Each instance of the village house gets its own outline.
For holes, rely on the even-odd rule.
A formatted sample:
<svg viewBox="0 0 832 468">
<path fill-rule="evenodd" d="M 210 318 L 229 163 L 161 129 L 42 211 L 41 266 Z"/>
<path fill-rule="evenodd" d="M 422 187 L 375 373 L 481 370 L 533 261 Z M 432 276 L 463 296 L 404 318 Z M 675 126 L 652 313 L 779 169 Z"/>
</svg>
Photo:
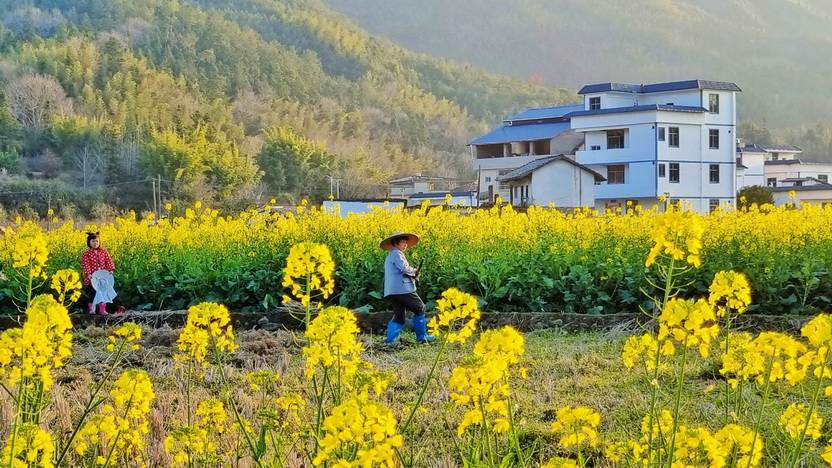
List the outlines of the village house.
<svg viewBox="0 0 832 468">
<path fill-rule="evenodd" d="M 425 175 L 418 173 L 413 174 L 396 178 L 389 181 L 388 186 L 388 196 L 395 198 L 405 198 L 417 193 L 423 193 L 444 190 L 450 190 L 457 181 L 453 178 Z"/>
<path fill-rule="evenodd" d="M 547 205 L 562 200 L 578 201 L 583 206 L 594 206 L 599 210 L 623 208 L 628 204 L 651 207 L 664 197 L 703 212 L 734 203 L 737 186 L 736 165 L 736 93 L 742 91 L 735 83 L 695 80 L 637 85 L 633 84 L 605 83 L 584 86 L 579 92 L 584 102 L 578 105 L 531 109 L 506 119 L 501 126 L 469 143 L 475 168 L 479 175 L 479 197 L 492 200 L 498 195 L 510 201 L 519 197 L 520 203 Z M 593 180 L 591 198 L 583 194 L 584 184 L 564 184 L 560 170 L 582 175 L 575 180 Z M 559 156 L 574 161 L 577 166 L 556 158 L 557 164 L 530 164 L 539 159 Z M 517 177 L 530 169 L 526 182 Z"/>
</svg>

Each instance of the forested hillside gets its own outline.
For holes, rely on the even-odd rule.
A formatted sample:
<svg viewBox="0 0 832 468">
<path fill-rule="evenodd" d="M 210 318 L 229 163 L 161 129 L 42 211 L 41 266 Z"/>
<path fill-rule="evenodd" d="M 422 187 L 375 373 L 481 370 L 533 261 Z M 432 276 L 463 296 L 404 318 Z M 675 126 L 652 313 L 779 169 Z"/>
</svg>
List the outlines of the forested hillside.
<svg viewBox="0 0 832 468">
<path fill-rule="evenodd" d="M 510 2 L 499 0 L 326 0 L 329 5 L 354 19 L 373 33 L 382 35 L 415 50 L 468 62 L 495 72 L 575 88 L 586 83 L 611 81 L 644 82 L 695 78 L 734 81 L 742 87 L 740 117 L 746 136 L 764 144 L 763 138 L 805 146 L 807 156 L 832 160 L 832 95 L 826 91 L 832 70 L 832 4 L 827 0 L 631 0 L 518 0 Z"/>
<path fill-rule="evenodd" d="M 390 176 L 415 171 L 462 176 L 469 169 L 465 142 L 507 113 L 526 106 L 574 101 L 574 92 L 489 74 L 470 66 L 407 51 L 384 39 L 375 38 L 315 0 L 0 0 L 0 166 L 7 174 L 0 177 L 0 193 L 7 208 L 61 206 L 68 202 L 87 212 L 102 199 L 118 206 L 147 207 L 151 197 L 148 176 L 161 176 L 164 198 L 187 201 L 200 199 L 230 208 L 273 196 L 322 198 L 328 195 L 330 176 L 342 179 L 342 196 L 373 195 Z"/>
</svg>

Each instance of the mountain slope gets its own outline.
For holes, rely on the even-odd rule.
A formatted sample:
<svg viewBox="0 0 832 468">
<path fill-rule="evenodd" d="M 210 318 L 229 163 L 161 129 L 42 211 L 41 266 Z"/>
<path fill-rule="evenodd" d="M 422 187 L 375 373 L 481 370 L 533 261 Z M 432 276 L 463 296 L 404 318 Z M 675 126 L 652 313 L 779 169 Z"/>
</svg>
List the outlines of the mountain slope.
<svg viewBox="0 0 832 468">
<path fill-rule="evenodd" d="M 408 51 L 387 40 L 373 37 L 317 0 L 0 0 L 0 61 L 0 84 L 5 93 L 38 90 L 49 89 L 64 106 L 54 108 L 39 126 L 23 126 L 21 147 L 23 166 L 72 183 L 82 180 L 84 187 L 124 181 L 158 172 L 171 179 L 170 195 L 197 197 L 201 189 L 209 195 L 255 193 L 259 177 L 250 169 L 267 140 L 286 137 L 293 142 L 309 139 L 311 144 L 267 144 L 267 148 L 316 148 L 314 161 L 299 153 L 287 157 L 300 159 L 279 169 L 314 175 L 314 182 L 293 184 L 308 189 L 302 194 L 320 196 L 322 190 L 316 161 L 328 161 L 319 169 L 345 180 L 347 195 L 373 195 L 388 178 L 402 172 L 419 171 L 464 175 L 469 169 L 466 141 L 508 113 L 524 107 L 573 101 L 575 92 L 490 74 L 469 66 Z M 249 191 L 217 185 L 232 180 L 252 187 Z M 268 193 L 282 193 L 288 188 L 272 184 L 263 189 Z M 237 165 L 219 164 L 224 157 L 238 158 Z M 8 105 L 20 118 L 19 100 Z M 248 168 L 241 174 L 228 174 L 236 166 Z M 280 174 L 265 181 L 288 180 Z"/>
<path fill-rule="evenodd" d="M 610 0 L 518 0 L 508 4 L 499 0 L 473 0 L 464 2 L 392 0 L 327 0 L 329 5 L 359 22 L 362 26 L 414 50 L 470 62 L 493 71 L 521 77 L 540 76 L 547 82 L 576 87 L 586 83 L 606 81 L 642 82 L 694 78 L 735 81 L 743 88 L 740 119 L 790 127 L 832 120 L 832 96 L 825 91 L 832 68 L 832 4 L 827 0 L 784 1 L 780 0 L 636 0 L 629 2 Z"/>
</svg>

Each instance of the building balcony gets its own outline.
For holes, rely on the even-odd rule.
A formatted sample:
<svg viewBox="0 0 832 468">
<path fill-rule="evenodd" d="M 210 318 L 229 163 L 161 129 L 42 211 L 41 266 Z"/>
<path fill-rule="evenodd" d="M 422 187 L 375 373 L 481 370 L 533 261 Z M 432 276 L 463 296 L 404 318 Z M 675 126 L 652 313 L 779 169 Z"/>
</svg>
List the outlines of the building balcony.
<svg viewBox="0 0 832 468">
<path fill-rule="evenodd" d="M 639 148 L 627 147 L 629 148 L 593 150 L 584 150 L 576 152 L 576 162 L 586 165 L 592 165 L 621 164 L 636 161 L 654 160 L 653 151 L 647 151 L 643 148 Z"/>
<path fill-rule="evenodd" d="M 655 184 L 645 183 L 638 183 L 633 182 L 621 184 L 612 184 L 604 183 L 595 186 L 595 199 L 621 199 L 648 198 L 656 196 L 656 189 Z"/>
</svg>

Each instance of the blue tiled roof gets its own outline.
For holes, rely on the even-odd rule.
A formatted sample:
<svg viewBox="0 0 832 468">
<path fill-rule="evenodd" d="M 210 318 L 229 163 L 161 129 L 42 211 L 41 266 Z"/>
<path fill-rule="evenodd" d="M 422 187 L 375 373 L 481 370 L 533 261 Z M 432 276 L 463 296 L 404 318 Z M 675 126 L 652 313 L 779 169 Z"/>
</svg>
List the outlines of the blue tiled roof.
<svg viewBox="0 0 832 468">
<path fill-rule="evenodd" d="M 739 152 L 748 153 L 765 153 L 766 151 L 763 147 L 756 144 L 748 144 L 743 147 L 737 147 L 737 151 Z"/>
<path fill-rule="evenodd" d="M 511 116 L 503 121 L 514 121 L 529 120 L 546 119 L 559 118 L 571 112 L 582 110 L 585 106 L 582 104 L 574 104 L 572 105 L 556 106 L 552 107 L 534 108 L 528 109 L 515 115 Z"/>
<path fill-rule="evenodd" d="M 409 196 L 411 199 L 432 198 L 441 198 L 446 196 L 449 194 L 454 197 L 461 196 L 470 196 L 475 190 L 465 190 L 461 191 L 453 191 L 423 192 L 415 193 Z"/>
<path fill-rule="evenodd" d="M 473 145 L 478 145 L 504 143 L 519 141 L 524 141 L 549 139 L 561 133 L 570 129 L 570 123 L 567 121 L 563 122 L 513 126 L 506 125 L 498 127 L 488 133 L 473 140 L 468 144 Z"/>
<path fill-rule="evenodd" d="M 765 151 L 772 152 L 802 152 L 803 150 L 798 146 L 785 144 L 787 145 L 764 145 L 763 148 Z"/>
<path fill-rule="evenodd" d="M 531 174 L 535 171 L 555 161 L 563 161 L 586 171 L 592 175 L 596 181 L 601 182 L 607 180 L 601 174 L 563 155 L 558 155 L 540 158 L 519 167 L 502 176 L 497 177 L 497 181 L 509 181 L 521 179 Z"/>
<path fill-rule="evenodd" d="M 690 113 L 697 113 L 708 112 L 708 110 L 702 107 L 669 105 L 651 104 L 649 105 L 642 105 L 636 106 L 611 108 L 592 110 L 584 110 L 570 113 L 565 116 L 568 117 L 587 116 L 633 112 L 656 111 L 685 112 Z"/>
<path fill-rule="evenodd" d="M 734 91 L 742 91 L 735 83 L 703 80 L 687 80 L 682 81 L 648 84 L 604 83 L 586 85 L 580 90 L 578 94 L 590 94 L 606 92 L 650 93 L 673 91 L 689 89 L 704 89 Z"/>
</svg>

